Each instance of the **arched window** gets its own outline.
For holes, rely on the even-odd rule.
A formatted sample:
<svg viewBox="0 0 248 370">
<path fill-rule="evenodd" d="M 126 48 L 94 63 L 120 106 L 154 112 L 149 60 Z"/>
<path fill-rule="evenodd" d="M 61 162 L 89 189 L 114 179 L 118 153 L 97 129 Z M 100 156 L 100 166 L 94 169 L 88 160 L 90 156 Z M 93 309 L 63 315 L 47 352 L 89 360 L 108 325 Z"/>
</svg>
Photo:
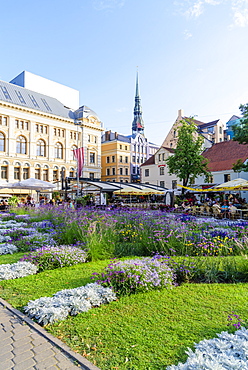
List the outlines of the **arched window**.
<svg viewBox="0 0 248 370">
<path fill-rule="evenodd" d="M 40 139 L 39 141 L 38 139 L 37 146 L 37 151 L 36 155 L 39 156 L 45 156 L 46 154 L 46 146 L 44 141 Z"/>
<path fill-rule="evenodd" d="M 54 153 L 54 157 L 57 158 L 62 159 L 63 157 L 63 147 L 61 143 L 56 143 L 54 149 L 55 149 Z"/>
<path fill-rule="evenodd" d="M 40 181 L 41 177 L 41 167 L 38 163 L 35 168 L 35 179 L 39 179 Z"/>
<path fill-rule="evenodd" d="M 29 163 L 25 163 L 22 171 L 23 173 L 23 175 L 22 176 L 24 180 L 29 178 L 30 176 L 29 177 L 30 170 L 29 172 L 30 167 Z"/>
<path fill-rule="evenodd" d="M 17 138 L 16 145 L 16 153 L 21 154 L 27 154 L 27 141 L 25 137 L 24 136 L 20 136 Z"/>
<path fill-rule="evenodd" d="M 8 178 L 8 162 L 6 161 L 5 160 L 1 166 L 1 179 L 7 180 Z"/>
<path fill-rule="evenodd" d="M 3 133 L 0 133 L 0 151 L 5 151 L 5 137 Z"/>
<path fill-rule="evenodd" d="M 58 179 L 58 174 L 59 176 L 58 172 L 58 168 L 56 165 L 53 170 L 53 181 L 59 180 Z"/>
<path fill-rule="evenodd" d="M 20 180 L 20 179 L 21 163 L 17 162 L 16 162 L 14 166 L 14 179 L 16 180 Z"/>
<path fill-rule="evenodd" d="M 46 165 L 44 165 L 43 174 L 43 181 L 49 181 L 49 167 Z"/>
</svg>

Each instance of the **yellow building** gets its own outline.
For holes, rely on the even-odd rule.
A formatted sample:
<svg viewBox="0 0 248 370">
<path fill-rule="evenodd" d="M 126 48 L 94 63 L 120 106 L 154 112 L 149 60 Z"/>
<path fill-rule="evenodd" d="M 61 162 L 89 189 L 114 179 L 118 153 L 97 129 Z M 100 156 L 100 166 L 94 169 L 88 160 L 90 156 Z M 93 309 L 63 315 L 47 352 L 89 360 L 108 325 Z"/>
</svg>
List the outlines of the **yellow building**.
<svg viewBox="0 0 248 370">
<path fill-rule="evenodd" d="M 77 165 L 73 155 L 73 149 L 84 147 L 84 166 L 81 177 L 92 179 L 101 179 L 101 134 L 103 130 L 101 122 L 95 113 L 87 107 L 83 106 L 76 110 L 71 109 L 55 98 L 11 83 L 0 81 L 0 184 L 6 184 L 31 177 L 52 182 L 60 181 L 62 177 L 76 177 Z M 61 182 L 58 182 L 58 190 L 61 186 Z M 7 188 L 1 192 L 7 192 Z"/>
<path fill-rule="evenodd" d="M 101 161 L 102 169 L 101 181 L 124 182 L 130 182 L 130 144 L 125 136 L 117 134 L 116 132 L 106 131 L 102 138 L 102 149 L 101 147 L 102 157 Z"/>
</svg>

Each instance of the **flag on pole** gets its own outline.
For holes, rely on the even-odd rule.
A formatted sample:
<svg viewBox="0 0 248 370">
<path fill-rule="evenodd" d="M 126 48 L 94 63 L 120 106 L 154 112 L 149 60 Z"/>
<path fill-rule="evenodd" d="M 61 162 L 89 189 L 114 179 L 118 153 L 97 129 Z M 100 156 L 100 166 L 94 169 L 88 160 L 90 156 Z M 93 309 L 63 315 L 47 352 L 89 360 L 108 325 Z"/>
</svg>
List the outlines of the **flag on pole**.
<svg viewBox="0 0 248 370">
<path fill-rule="evenodd" d="M 73 152 L 75 159 L 76 157 L 77 163 L 77 169 L 79 177 L 81 176 L 82 171 L 84 163 L 84 148 L 82 147 L 83 148 L 74 149 Z"/>
</svg>

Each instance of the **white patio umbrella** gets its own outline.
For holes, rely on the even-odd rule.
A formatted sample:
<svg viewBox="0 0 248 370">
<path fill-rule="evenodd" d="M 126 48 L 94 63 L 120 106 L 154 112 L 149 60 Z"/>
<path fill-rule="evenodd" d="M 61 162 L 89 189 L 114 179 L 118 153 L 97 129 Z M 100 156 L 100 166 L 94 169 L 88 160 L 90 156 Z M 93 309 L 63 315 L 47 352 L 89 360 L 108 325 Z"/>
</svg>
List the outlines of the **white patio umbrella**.
<svg viewBox="0 0 248 370">
<path fill-rule="evenodd" d="M 213 188 L 218 189 L 233 190 L 242 190 L 243 188 L 247 188 L 248 184 L 248 181 L 244 179 L 240 178 L 237 178 L 224 183 L 218 185 Z"/>
<path fill-rule="evenodd" d="M 49 182 L 33 178 L 29 178 L 29 179 L 19 181 L 15 183 L 6 184 L 2 184 L 1 183 L 0 188 L 19 189 L 26 189 L 40 191 L 46 190 L 53 189 L 57 186 Z"/>
</svg>

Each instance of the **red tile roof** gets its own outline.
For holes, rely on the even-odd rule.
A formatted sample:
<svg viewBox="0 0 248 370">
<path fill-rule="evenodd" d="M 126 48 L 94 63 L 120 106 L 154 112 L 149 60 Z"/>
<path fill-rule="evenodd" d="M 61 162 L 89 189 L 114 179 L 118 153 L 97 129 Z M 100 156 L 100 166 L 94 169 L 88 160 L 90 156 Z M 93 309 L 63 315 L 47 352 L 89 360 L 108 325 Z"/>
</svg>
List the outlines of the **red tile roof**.
<svg viewBox="0 0 248 370">
<path fill-rule="evenodd" d="M 235 162 L 240 159 L 244 162 L 248 157 L 248 145 L 239 144 L 237 141 L 230 140 L 215 144 L 211 147 L 205 150 L 202 155 L 209 160 L 208 168 L 211 172 L 218 171 L 231 170 Z"/>
<path fill-rule="evenodd" d="M 155 155 L 152 155 L 149 159 L 142 164 L 140 165 L 143 166 L 155 164 Z"/>
</svg>

